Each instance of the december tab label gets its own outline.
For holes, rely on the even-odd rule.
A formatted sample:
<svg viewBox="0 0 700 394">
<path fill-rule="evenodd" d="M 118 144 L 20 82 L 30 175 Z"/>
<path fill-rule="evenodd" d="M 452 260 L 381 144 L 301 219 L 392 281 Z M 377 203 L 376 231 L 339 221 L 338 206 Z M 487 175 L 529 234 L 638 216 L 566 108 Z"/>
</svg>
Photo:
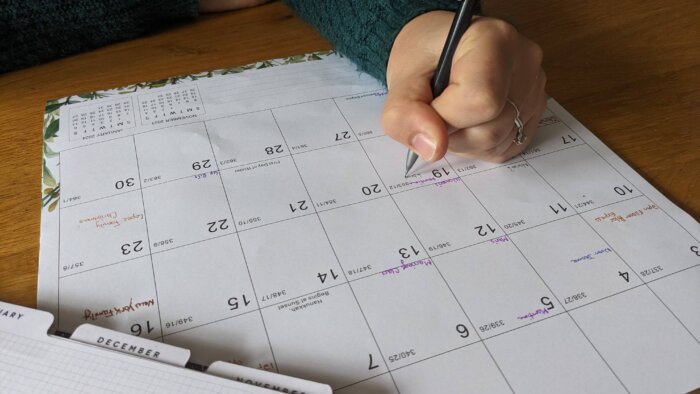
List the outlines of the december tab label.
<svg viewBox="0 0 700 394">
<path fill-rule="evenodd" d="M 71 336 L 71 339 L 108 349 L 174 365 L 184 367 L 190 357 L 190 351 L 182 348 L 126 334 L 100 327 L 89 324 L 83 324 L 77 328 Z"/>
</svg>

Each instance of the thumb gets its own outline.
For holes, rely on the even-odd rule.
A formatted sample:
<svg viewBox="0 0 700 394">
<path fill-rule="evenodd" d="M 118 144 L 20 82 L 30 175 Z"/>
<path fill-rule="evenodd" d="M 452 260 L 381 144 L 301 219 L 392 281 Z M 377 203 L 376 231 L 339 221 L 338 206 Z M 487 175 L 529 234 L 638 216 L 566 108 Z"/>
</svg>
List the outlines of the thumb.
<svg viewBox="0 0 700 394">
<path fill-rule="evenodd" d="M 388 93 L 381 119 L 381 123 L 385 133 L 395 140 L 405 145 L 427 162 L 432 162 L 440 159 L 446 154 L 448 143 L 447 125 L 430 104 L 432 100 L 430 85 L 430 77 L 419 72 L 413 73 L 408 70 L 404 69 L 401 76 L 387 81 Z"/>
</svg>

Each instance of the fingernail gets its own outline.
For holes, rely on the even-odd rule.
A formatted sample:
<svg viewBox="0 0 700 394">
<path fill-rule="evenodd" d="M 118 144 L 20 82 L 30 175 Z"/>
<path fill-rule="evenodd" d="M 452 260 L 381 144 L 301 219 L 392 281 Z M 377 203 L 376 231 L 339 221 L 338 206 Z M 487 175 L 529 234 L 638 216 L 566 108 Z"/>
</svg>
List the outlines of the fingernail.
<svg viewBox="0 0 700 394">
<path fill-rule="evenodd" d="M 430 161 L 434 155 L 436 150 L 436 146 L 430 138 L 426 134 L 420 133 L 413 137 L 410 144 L 413 151 L 419 155 L 422 159 L 426 161 Z"/>
</svg>

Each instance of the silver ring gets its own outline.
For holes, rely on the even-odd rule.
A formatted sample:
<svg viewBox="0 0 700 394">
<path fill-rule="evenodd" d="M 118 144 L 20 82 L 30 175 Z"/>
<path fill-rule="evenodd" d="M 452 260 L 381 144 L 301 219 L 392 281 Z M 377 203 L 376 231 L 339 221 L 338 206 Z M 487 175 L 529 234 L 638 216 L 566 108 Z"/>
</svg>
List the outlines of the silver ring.
<svg viewBox="0 0 700 394">
<path fill-rule="evenodd" d="M 516 145 L 521 145 L 526 141 L 527 137 L 524 133 L 524 125 L 520 117 L 520 112 L 518 108 L 513 101 L 507 98 L 506 101 L 515 109 L 516 113 L 515 120 L 514 118 L 514 123 L 517 128 L 517 132 L 515 138 L 514 136 L 513 143 Z"/>
</svg>

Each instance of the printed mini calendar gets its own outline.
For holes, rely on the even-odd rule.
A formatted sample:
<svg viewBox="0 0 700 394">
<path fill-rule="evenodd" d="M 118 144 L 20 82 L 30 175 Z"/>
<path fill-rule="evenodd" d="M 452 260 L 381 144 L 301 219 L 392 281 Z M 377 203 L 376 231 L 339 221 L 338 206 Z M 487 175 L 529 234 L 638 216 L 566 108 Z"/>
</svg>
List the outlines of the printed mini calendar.
<svg viewBox="0 0 700 394">
<path fill-rule="evenodd" d="M 57 315 L 53 330 L 68 334 L 85 322 L 192 350 L 192 360 L 201 367 L 223 360 L 329 384 L 337 393 L 530 392 L 687 392 L 700 386 L 700 224 L 670 202 L 552 99 L 528 150 L 502 165 L 469 160 L 450 154 L 434 164 L 421 163 L 408 177 L 404 177 L 405 148 L 384 134 L 379 120 L 386 92 L 378 82 L 358 72 L 350 62 L 331 51 L 104 91 L 79 101 L 58 100 L 48 103 L 38 297 L 39 307 Z"/>
</svg>

